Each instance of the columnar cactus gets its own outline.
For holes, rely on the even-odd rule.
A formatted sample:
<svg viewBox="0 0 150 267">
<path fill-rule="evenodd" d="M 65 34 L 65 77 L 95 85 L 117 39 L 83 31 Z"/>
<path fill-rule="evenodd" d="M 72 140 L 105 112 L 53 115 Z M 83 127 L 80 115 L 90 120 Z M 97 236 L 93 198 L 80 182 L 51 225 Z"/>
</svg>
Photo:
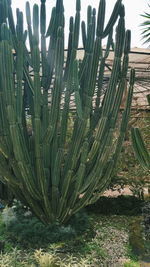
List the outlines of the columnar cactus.
<svg viewBox="0 0 150 267">
<path fill-rule="evenodd" d="M 23 28 L 23 14 L 17 8 L 17 20 L 16 27 L 13 18 L 10 0 L 1 0 L 0 3 L 7 12 L 1 14 L 0 51 L 0 121 L 1 125 L 0 134 L 0 171 L 3 181 L 7 182 L 17 198 L 30 207 L 36 216 L 45 224 L 57 221 L 62 223 L 83 207 L 97 200 L 109 183 L 120 152 L 126 129 L 129 115 L 132 96 L 134 79 L 134 70 L 131 70 L 126 108 L 124 110 L 117 140 L 113 137 L 116 131 L 119 109 L 126 84 L 128 64 L 128 56 L 130 49 L 130 30 L 125 31 L 124 8 L 121 0 L 117 0 L 114 9 L 106 26 L 104 26 L 105 14 L 105 0 L 100 0 L 96 23 L 96 10 L 89 6 L 87 24 L 82 21 L 82 32 L 84 51 L 84 59 L 79 63 L 77 57 L 80 29 L 80 0 L 76 0 L 76 16 L 70 18 L 70 29 L 66 64 L 64 66 L 64 13 L 63 0 L 56 0 L 56 6 L 52 10 L 50 22 L 46 31 L 46 17 L 45 0 L 41 0 L 41 6 L 40 10 L 36 3 L 33 8 L 33 18 L 31 15 L 29 2 L 26 3 L 26 10 L 27 32 Z M 104 97 L 100 99 L 104 75 L 105 61 L 108 56 L 112 41 L 113 27 L 118 20 L 114 52 L 114 60 L 110 79 Z M 73 95 L 76 108 L 76 114 L 69 144 L 67 140 L 70 109 L 70 100 Z M 102 52 L 102 39 L 108 36 L 106 52 Z M 30 50 L 25 43 L 28 35 Z M 60 104 L 64 95 L 64 103 L 62 109 Z M 46 38 L 50 38 L 47 50 Z M 92 100 L 96 91 L 96 103 Z"/>
<path fill-rule="evenodd" d="M 135 153 L 136 156 L 138 160 L 141 165 L 145 170 L 149 170 L 150 172 L 150 155 L 142 138 L 142 136 L 139 129 L 137 128 L 132 128 L 131 131 L 132 142 Z M 148 97 L 147 98 L 149 106 L 150 106 L 150 94 L 146 96 Z"/>
</svg>

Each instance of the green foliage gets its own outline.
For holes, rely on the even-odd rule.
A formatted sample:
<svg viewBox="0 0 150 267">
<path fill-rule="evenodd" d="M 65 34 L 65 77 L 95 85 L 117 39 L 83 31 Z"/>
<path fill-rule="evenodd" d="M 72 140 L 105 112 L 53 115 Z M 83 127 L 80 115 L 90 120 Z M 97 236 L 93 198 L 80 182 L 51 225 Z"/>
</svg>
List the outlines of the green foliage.
<svg viewBox="0 0 150 267">
<path fill-rule="evenodd" d="M 147 19 L 139 26 L 141 26 L 143 30 L 141 34 L 142 35 L 142 39 L 144 39 L 144 44 L 149 43 L 150 41 L 150 13 L 148 12 L 144 12 L 144 14 L 140 15 L 145 19 Z M 150 6 L 148 3 L 148 7 L 150 8 Z"/>
<path fill-rule="evenodd" d="M 29 2 L 26 3 L 26 11 L 27 31 L 24 31 L 23 24 L 24 19 L 21 11 L 17 9 L 16 26 L 12 14 L 11 1 L 1 1 L 4 12 L 0 14 L 0 102 L 0 122 L 1 126 L 0 135 L 0 173 L 3 180 L 8 182 L 10 188 L 17 198 L 23 202 L 46 226 L 55 222 L 64 223 L 74 214 L 85 206 L 96 201 L 99 197 L 99 192 L 103 192 L 109 183 L 119 155 L 127 126 L 132 97 L 135 72 L 131 70 L 127 100 L 118 131 L 118 135 L 114 143 L 114 134 L 116 130 L 119 110 L 126 84 L 131 35 L 129 30 L 125 31 L 124 7 L 121 0 L 117 0 L 107 25 L 104 28 L 105 8 L 105 0 L 100 0 L 99 10 L 96 18 L 96 9 L 89 8 L 87 24 L 82 23 L 82 28 L 84 44 L 84 56 L 79 65 L 77 54 L 80 30 L 80 0 L 77 0 L 75 18 L 70 18 L 70 29 L 66 64 L 64 66 L 64 30 L 65 22 L 63 1 L 57 0 L 56 5 L 53 9 L 48 29 L 46 31 L 46 10 L 45 1 L 41 1 L 41 11 L 36 3 L 33 7 L 32 17 Z M 117 21 L 113 68 L 109 83 L 103 99 L 100 98 L 102 90 L 106 58 L 108 57 L 112 41 L 113 28 Z M 70 107 L 72 97 L 76 106 L 74 123 L 69 145 L 67 142 Z M 106 53 L 102 49 L 102 40 L 107 37 Z M 26 44 L 27 35 L 29 39 L 29 50 Z M 92 100 L 96 92 L 96 102 Z M 48 48 L 46 38 L 50 39 Z M 31 220 L 31 229 L 35 222 Z M 30 236 L 30 228 L 26 234 Z"/>
<path fill-rule="evenodd" d="M 124 263 L 124 267 L 140 267 L 140 264 L 137 262 L 133 261 L 129 261 L 129 262 Z"/>
<path fill-rule="evenodd" d="M 14 221 L 16 224 L 17 219 L 16 214 L 12 208 L 6 207 L 5 208 L 2 213 L 2 217 L 3 221 L 8 229 L 9 225 L 11 225 Z"/>
<path fill-rule="evenodd" d="M 142 212 L 143 201 L 133 196 L 126 196 L 120 195 L 122 196 L 114 197 L 106 197 L 104 196 L 100 197 L 98 201 L 92 205 L 88 206 L 87 209 L 88 210 L 93 212 L 97 214 L 103 214 L 107 215 L 109 214 L 120 215 L 124 215 L 133 216 L 141 214 Z"/>
<path fill-rule="evenodd" d="M 51 243 L 64 242 L 67 240 L 71 240 L 79 235 L 83 235 L 88 227 L 90 230 L 90 226 L 89 217 L 83 211 L 76 214 L 71 218 L 65 226 L 61 226 L 57 223 L 46 226 L 41 223 L 37 218 L 33 216 L 30 210 L 17 201 L 15 201 L 14 205 L 10 208 L 6 207 L 2 214 L 2 219 L 3 223 L 0 228 L 2 232 L 1 231 L 2 237 L 6 230 L 4 226 L 5 225 L 7 229 L 7 238 L 13 243 L 17 243 L 19 246 L 27 248 L 31 247 L 32 248 L 45 247 Z"/>
<path fill-rule="evenodd" d="M 21 246 L 18 242 L 12 243 L 10 248 L 10 238 L 7 236 L 5 236 L 5 247 L 4 251 L 0 256 L 0 266 L 11 267 L 20 266 L 18 267 L 38 266 L 40 261 L 44 266 L 49 260 L 55 259 L 57 263 L 61 267 L 67 267 L 71 266 L 76 267 L 87 267 L 91 266 L 98 267 L 103 265 L 106 266 L 120 266 L 124 263 L 124 259 L 129 261 L 131 257 L 127 255 L 128 251 L 127 247 L 128 243 L 129 226 L 132 222 L 133 218 L 126 216 L 113 216 L 109 215 L 105 216 L 101 215 L 90 214 L 89 219 L 90 223 L 90 227 L 86 228 L 84 233 L 74 237 L 73 239 L 64 240 L 63 242 L 56 242 L 43 247 L 41 242 L 36 249 L 30 245 L 27 249 Z"/>
<path fill-rule="evenodd" d="M 25 247 L 25 248 L 42 246 L 42 247 L 46 246 L 51 243 L 58 242 L 63 242 L 69 239 L 70 239 L 74 238 L 76 234 L 74 229 L 72 227 L 68 226 L 64 227 L 64 226 L 53 225 L 45 227 L 38 219 L 34 218 L 25 218 L 20 221 L 17 221 L 17 223 L 12 223 L 8 228 L 7 232 L 10 239 L 13 243 L 17 243 L 21 246 Z"/>
<path fill-rule="evenodd" d="M 8 204 L 12 202 L 13 198 L 13 195 L 11 191 L 8 186 L 9 185 L 5 183 L 4 185 L 4 183 L 0 181 L 0 201 Z"/>
</svg>

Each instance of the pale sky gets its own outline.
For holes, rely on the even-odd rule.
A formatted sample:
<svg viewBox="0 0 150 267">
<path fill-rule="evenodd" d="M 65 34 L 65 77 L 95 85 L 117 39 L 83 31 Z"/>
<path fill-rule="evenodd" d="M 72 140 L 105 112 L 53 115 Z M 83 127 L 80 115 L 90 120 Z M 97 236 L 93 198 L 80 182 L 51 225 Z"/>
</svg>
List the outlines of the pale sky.
<svg viewBox="0 0 150 267">
<path fill-rule="evenodd" d="M 131 46 L 134 47 L 139 47 L 148 48 L 148 43 L 147 45 L 143 45 L 141 39 L 140 32 L 141 34 L 141 28 L 138 26 L 143 22 L 143 18 L 139 15 L 141 14 L 145 11 L 150 12 L 150 8 L 148 6 L 149 0 L 124 0 L 122 1 L 125 6 L 126 16 L 125 15 L 126 21 L 126 27 L 127 29 L 131 29 L 132 35 L 132 39 Z M 65 14 L 65 28 L 66 40 L 67 38 L 69 16 L 74 15 L 75 7 L 76 0 L 64 0 Z M 90 5 L 98 10 L 99 0 L 81 0 L 81 16 L 82 20 L 86 20 L 86 16 L 87 6 Z M 17 7 L 24 12 L 25 8 L 25 0 L 12 0 L 12 4 L 14 12 Z M 106 0 L 106 23 L 110 15 L 116 0 Z M 48 24 L 51 12 L 51 7 L 55 6 L 56 0 L 47 0 L 47 22 Z M 31 6 L 35 3 L 40 4 L 40 0 L 31 0 L 29 1 L 31 5 Z M 80 46 L 82 46 L 81 40 L 80 42 Z"/>
</svg>

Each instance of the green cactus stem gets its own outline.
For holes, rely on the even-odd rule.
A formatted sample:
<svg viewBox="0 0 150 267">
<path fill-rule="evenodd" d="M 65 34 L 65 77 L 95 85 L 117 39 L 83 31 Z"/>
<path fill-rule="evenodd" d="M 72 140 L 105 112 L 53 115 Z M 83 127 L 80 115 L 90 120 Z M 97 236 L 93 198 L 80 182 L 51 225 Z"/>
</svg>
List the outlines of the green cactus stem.
<svg viewBox="0 0 150 267">
<path fill-rule="evenodd" d="M 20 199 L 25 205 L 29 206 L 31 210 L 43 223 L 47 224 L 55 222 L 64 223 L 75 213 L 83 207 L 96 201 L 109 184 L 119 155 L 126 131 L 130 110 L 134 80 L 134 70 L 131 70 L 130 82 L 127 81 L 128 61 L 131 35 L 129 30 L 125 31 L 125 13 L 121 0 L 117 0 L 107 25 L 105 27 L 105 18 L 106 0 L 100 0 L 98 12 L 90 5 L 87 11 L 87 22 L 81 21 L 81 5 L 80 0 L 76 0 L 76 10 L 75 17 L 70 18 L 67 55 L 64 49 L 64 40 L 65 24 L 63 0 L 57 0 L 56 5 L 52 10 L 50 21 L 47 28 L 46 21 L 46 0 L 41 0 L 40 6 L 34 4 L 32 13 L 29 2 L 26 3 L 26 19 L 18 8 L 17 10 L 17 19 L 14 20 L 10 0 L 0 0 L 0 121 L 1 125 L 0 134 L 0 178 L 2 182 L 8 184 L 16 198 Z M 106 63 L 113 41 L 112 39 L 115 25 L 116 24 L 116 37 L 114 45 L 114 55 L 113 66 L 105 92 L 103 86 Z M 149 167 L 148 155 L 145 151 L 138 132 L 134 129 L 136 150 L 143 149 L 138 158 Z M 126 85 L 129 87 L 127 100 L 120 124 L 118 124 L 120 106 Z M 80 33 L 82 33 L 83 47 L 83 58 L 78 60 L 78 50 Z M 70 128 L 70 115 L 72 111 L 72 100 L 75 108 L 73 124 Z M 102 51 L 102 41 L 107 36 L 106 52 Z M 120 125 L 118 138 L 115 143 L 116 128 Z M 27 24 L 27 31 L 22 27 Z"/>
</svg>

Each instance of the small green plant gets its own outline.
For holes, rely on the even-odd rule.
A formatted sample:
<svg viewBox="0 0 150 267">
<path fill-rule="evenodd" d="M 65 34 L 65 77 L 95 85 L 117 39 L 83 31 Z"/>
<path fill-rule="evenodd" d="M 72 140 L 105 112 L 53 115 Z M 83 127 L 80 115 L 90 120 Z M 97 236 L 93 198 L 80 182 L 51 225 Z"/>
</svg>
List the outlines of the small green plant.
<svg viewBox="0 0 150 267">
<path fill-rule="evenodd" d="M 61 259 L 57 256 L 54 254 L 46 253 L 42 252 L 41 248 L 40 250 L 36 250 L 34 253 L 34 257 L 35 257 L 37 263 L 42 267 L 60 267 L 61 261 Z"/>
<path fill-rule="evenodd" d="M 140 264 L 137 262 L 131 261 L 127 261 L 129 262 L 124 263 L 124 267 L 140 267 Z"/>
<path fill-rule="evenodd" d="M 144 44 L 146 44 L 150 42 L 150 14 L 147 10 L 147 12 L 143 12 L 145 13 L 140 15 L 146 20 L 140 25 L 142 27 L 142 31 L 141 36 L 142 34 L 142 39 L 144 39 Z M 150 8 L 150 6 L 148 3 L 148 7 Z"/>
<path fill-rule="evenodd" d="M 5 208 L 2 213 L 2 219 L 7 228 L 14 222 L 15 224 L 17 220 L 16 214 L 13 209 L 14 208 L 6 207 Z"/>
<path fill-rule="evenodd" d="M 22 251 L 17 248 L 12 248 L 11 251 L 3 253 L 0 254 L 0 266 L 3 267 L 35 267 L 36 261 L 35 261 L 33 256 L 32 253 L 25 253 L 25 251 Z"/>
</svg>

